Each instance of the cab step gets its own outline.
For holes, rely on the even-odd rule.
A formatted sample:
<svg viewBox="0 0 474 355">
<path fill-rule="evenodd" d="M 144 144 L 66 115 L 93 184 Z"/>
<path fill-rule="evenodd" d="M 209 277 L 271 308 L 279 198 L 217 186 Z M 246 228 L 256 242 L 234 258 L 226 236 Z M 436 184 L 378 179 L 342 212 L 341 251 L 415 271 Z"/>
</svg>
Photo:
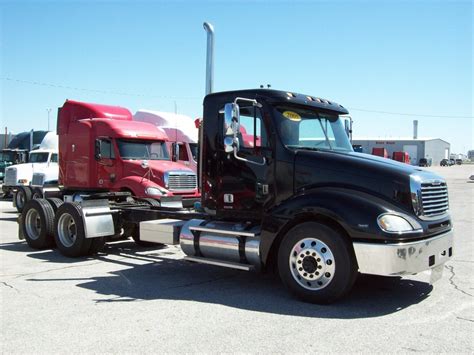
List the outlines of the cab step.
<svg viewBox="0 0 474 355">
<path fill-rule="evenodd" d="M 247 237 L 254 237 L 258 236 L 258 234 L 250 231 L 238 230 L 231 228 L 226 229 L 224 228 L 215 228 L 203 226 L 193 226 L 188 228 L 192 231 L 195 231 L 211 233 L 219 234 L 224 235 L 240 236 Z"/>
<path fill-rule="evenodd" d="M 224 267 L 246 271 L 251 271 L 255 269 L 253 265 L 237 263 L 233 262 L 217 260 L 194 256 L 186 256 L 185 255 L 184 260 L 192 262 Z"/>
</svg>

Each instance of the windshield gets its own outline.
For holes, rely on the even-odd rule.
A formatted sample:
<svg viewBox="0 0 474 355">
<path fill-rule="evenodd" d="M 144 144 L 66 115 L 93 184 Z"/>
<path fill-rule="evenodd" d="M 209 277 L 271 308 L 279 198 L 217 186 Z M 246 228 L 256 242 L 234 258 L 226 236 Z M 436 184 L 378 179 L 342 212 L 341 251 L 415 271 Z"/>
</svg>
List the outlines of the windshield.
<svg viewBox="0 0 474 355">
<path fill-rule="evenodd" d="M 194 161 L 197 161 L 198 148 L 198 144 L 196 143 L 189 143 L 190 148 L 192 155 Z"/>
<path fill-rule="evenodd" d="M 304 109 L 286 106 L 276 106 L 276 111 L 279 133 L 284 145 L 290 148 L 298 149 L 319 150 L 353 151 L 342 122 L 337 114 L 330 114 L 324 113 L 311 109 Z"/>
<path fill-rule="evenodd" d="M 118 140 L 117 142 L 121 158 L 128 160 L 169 160 L 169 156 L 168 151 L 164 142 L 158 141 L 148 141 L 126 140 Z"/>
<path fill-rule="evenodd" d="M 44 163 L 48 161 L 48 159 L 49 153 L 45 152 L 41 153 L 30 153 L 29 163 Z"/>
<path fill-rule="evenodd" d="M 12 152 L 0 152 L 0 161 L 11 162 L 14 160 L 14 153 Z"/>
</svg>

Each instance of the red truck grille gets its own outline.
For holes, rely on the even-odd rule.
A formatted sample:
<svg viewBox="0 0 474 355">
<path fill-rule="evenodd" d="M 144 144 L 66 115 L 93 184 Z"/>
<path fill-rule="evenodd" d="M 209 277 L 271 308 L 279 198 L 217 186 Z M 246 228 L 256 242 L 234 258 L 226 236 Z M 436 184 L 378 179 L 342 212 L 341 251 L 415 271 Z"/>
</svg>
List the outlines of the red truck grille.
<svg viewBox="0 0 474 355">
<path fill-rule="evenodd" d="M 184 191 L 193 190 L 197 188 L 197 175 L 190 173 L 169 173 L 168 178 L 168 189 L 171 191 Z"/>
</svg>

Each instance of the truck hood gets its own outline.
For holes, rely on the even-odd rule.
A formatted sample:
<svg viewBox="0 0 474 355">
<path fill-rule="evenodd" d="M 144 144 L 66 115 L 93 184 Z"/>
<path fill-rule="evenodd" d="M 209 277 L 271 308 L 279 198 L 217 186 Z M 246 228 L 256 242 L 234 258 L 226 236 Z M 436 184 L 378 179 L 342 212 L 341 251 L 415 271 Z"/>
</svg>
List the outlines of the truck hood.
<svg viewBox="0 0 474 355">
<path fill-rule="evenodd" d="M 295 190 L 299 191 L 317 187 L 330 186 L 347 188 L 374 194 L 411 209 L 410 182 L 410 174 L 422 173 L 424 177 L 428 177 L 435 179 L 442 179 L 437 175 L 414 166 L 379 157 L 366 154 L 353 152 L 314 151 L 298 150 L 295 156 Z"/>
<path fill-rule="evenodd" d="M 34 173 L 43 173 L 48 176 L 58 175 L 58 163 L 25 163 L 9 166 L 5 170 L 16 169 L 17 173 L 17 180 L 22 179 L 26 179 L 30 182 Z"/>
<path fill-rule="evenodd" d="M 158 179 L 157 183 L 162 184 L 165 173 L 173 171 L 187 172 L 191 174 L 195 173 L 189 168 L 179 163 L 171 161 L 161 160 L 150 160 L 146 161 L 149 167 L 145 168 L 142 165 L 143 160 L 124 160 L 124 166 L 126 166 L 132 174 L 139 176 L 143 176 L 151 170 L 154 176 Z M 156 179 L 151 178 L 152 181 Z"/>
</svg>

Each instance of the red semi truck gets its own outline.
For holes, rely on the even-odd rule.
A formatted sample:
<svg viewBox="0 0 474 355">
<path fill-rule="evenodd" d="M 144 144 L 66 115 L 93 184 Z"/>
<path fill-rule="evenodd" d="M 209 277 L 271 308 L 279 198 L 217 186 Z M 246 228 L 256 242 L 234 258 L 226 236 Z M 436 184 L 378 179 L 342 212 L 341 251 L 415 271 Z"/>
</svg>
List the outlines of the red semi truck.
<svg viewBox="0 0 474 355">
<path fill-rule="evenodd" d="M 192 206 L 200 197 L 197 187 L 197 175 L 189 168 L 171 160 L 167 145 L 168 137 L 164 131 L 152 124 L 133 121 L 131 112 L 127 108 L 67 100 L 58 113 L 59 159 L 59 184 L 63 191 L 82 193 L 86 191 L 91 192 L 126 191 L 137 197 L 155 199 L 159 201 L 175 204 L 176 200 L 182 200 L 183 205 Z"/>
</svg>

